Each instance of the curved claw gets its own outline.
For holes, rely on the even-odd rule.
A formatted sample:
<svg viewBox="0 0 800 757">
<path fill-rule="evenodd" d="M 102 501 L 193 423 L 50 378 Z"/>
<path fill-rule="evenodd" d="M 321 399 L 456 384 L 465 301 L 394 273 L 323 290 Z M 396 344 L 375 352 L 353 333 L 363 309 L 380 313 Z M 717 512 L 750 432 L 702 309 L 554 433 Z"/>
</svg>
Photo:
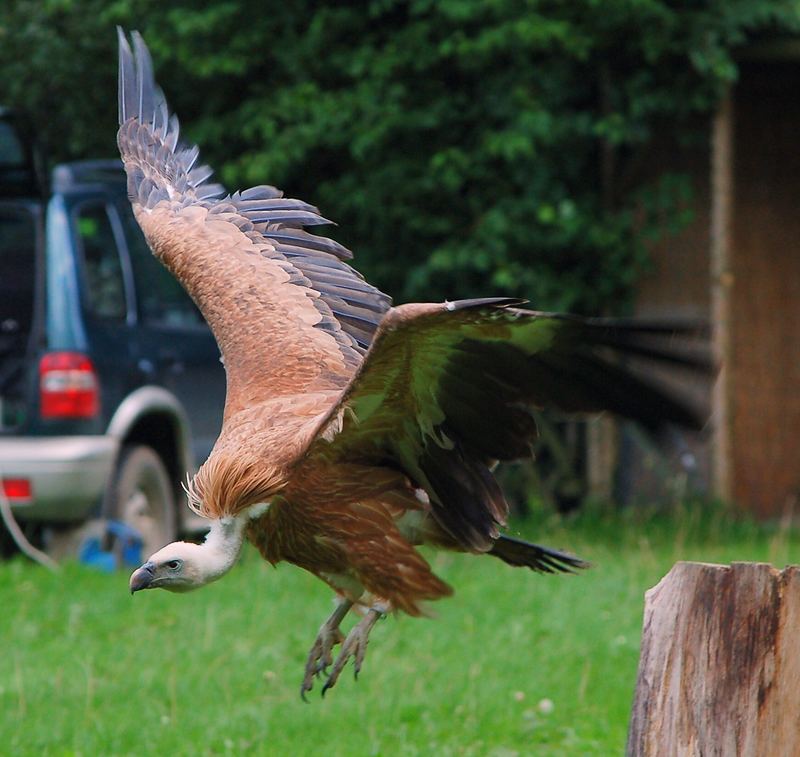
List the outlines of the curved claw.
<svg viewBox="0 0 800 757">
<path fill-rule="evenodd" d="M 324 663 L 321 660 L 317 665 L 315 673 L 315 677 L 320 678 L 327 675 L 331 663 L 332 665 L 332 659 L 329 663 Z"/>
<path fill-rule="evenodd" d="M 308 655 L 300 693 L 303 701 L 307 702 L 306 693 L 312 690 L 314 678 L 326 675 L 328 667 L 333 664 L 332 648 L 343 641 L 344 637 L 339 628 L 341 622 L 352 606 L 352 602 L 345 600 L 341 600 L 332 614 L 321 627 Z"/>
<path fill-rule="evenodd" d="M 371 629 L 384 613 L 374 608 L 369 610 L 368 614 L 352 629 L 343 643 L 341 651 L 334 664 L 330 674 L 322 689 L 322 696 L 336 684 L 341 673 L 350 657 L 354 657 L 354 667 L 355 679 L 357 680 L 365 655 Z"/>
</svg>

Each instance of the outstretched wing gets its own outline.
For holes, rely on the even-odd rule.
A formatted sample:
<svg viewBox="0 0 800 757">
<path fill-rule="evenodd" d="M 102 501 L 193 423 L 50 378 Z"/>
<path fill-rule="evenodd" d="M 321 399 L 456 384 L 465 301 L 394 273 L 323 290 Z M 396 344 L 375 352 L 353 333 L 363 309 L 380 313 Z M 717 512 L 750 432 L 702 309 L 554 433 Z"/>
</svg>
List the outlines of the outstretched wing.
<svg viewBox="0 0 800 757">
<path fill-rule="evenodd" d="M 309 203 L 285 198 L 274 187 L 262 186 L 225 196 L 222 186 L 208 182 L 213 171 L 197 163 L 199 149 L 179 145 L 179 125 L 154 80 L 150 55 L 138 32 L 132 35 L 135 57 L 123 33 L 119 30 L 119 119 L 118 144 L 128 179 L 128 191 L 136 217 L 154 254 L 168 267 L 194 299 L 212 329 L 222 351 L 229 381 L 225 415 L 269 397 L 343 387 L 356 370 L 384 312 L 390 307 L 390 299 L 344 262 L 352 254 L 335 241 L 306 232 L 304 227 L 328 223 Z"/>
<path fill-rule="evenodd" d="M 676 329 L 662 325 L 546 314 L 514 308 L 520 301 L 494 299 L 440 304 L 406 305 L 388 311 L 362 366 L 316 433 L 307 454 L 308 461 L 320 455 L 334 461 L 368 462 L 402 469 L 416 485 L 427 491 L 432 511 L 440 525 L 468 549 L 488 550 L 507 516 L 508 506 L 490 471 L 494 461 L 526 457 L 537 430 L 530 409 L 550 407 L 572 412 L 606 410 L 634 419 L 656 433 L 669 423 L 700 428 L 704 416 L 684 401 L 620 363 L 620 357 L 633 356 L 644 361 L 676 363 L 705 371 L 711 368 L 705 355 L 679 349 L 671 339 Z"/>
</svg>

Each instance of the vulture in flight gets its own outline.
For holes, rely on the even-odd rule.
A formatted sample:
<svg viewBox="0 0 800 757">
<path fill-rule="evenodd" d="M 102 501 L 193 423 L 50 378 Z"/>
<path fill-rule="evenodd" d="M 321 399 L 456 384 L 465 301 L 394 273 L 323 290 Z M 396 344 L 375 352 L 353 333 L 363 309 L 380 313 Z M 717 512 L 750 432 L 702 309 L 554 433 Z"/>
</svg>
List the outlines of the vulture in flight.
<svg viewBox="0 0 800 757">
<path fill-rule="evenodd" d="M 698 428 L 703 420 L 690 405 L 625 367 L 624 358 L 705 367 L 670 343 L 672 329 L 659 323 L 583 318 L 524 310 L 520 299 L 494 298 L 391 307 L 391 300 L 347 264 L 352 254 L 339 243 L 305 229 L 327 223 L 315 207 L 264 185 L 231 194 L 209 181 L 212 170 L 197 163 L 199 148 L 179 142 L 179 126 L 154 80 L 151 58 L 140 34 L 132 33 L 133 49 L 119 31 L 119 145 L 134 213 L 152 250 L 191 295 L 216 336 L 226 371 L 227 389 L 221 433 L 210 455 L 186 487 L 191 507 L 211 522 L 204 544 L 177 542 L 160 549 L 130 576 L 131 592 L 157 587 L 182 593 L 217 580 L 233 567 L 247 538 L 271 564 L 287 561 L 313 573 L 334 589 L 336 609 L 321 627 L 307 659 L 301 689 L 304 699 L 317 675 L 325 676 L 323 692 L 334 685 L 350 657 L 358 674 L 372 627 L 385 614 L 398 611 L 420 616 L 426 603 L 452 593 L 416 549 L 420 545 L 490 556 L 541 572 L 569 571 L 585 564 L 571 555 L 501 534 L 509 507 L 492 473 L 496 462 L 528 456 L 536 431 L 531 409 L 550 408 L 577 412 L 606 410 L 637 421 L 656 434 L 669 423 Z M 352 608 L 364 616 L 345 637 L 338 627 Z"/>
</svg>

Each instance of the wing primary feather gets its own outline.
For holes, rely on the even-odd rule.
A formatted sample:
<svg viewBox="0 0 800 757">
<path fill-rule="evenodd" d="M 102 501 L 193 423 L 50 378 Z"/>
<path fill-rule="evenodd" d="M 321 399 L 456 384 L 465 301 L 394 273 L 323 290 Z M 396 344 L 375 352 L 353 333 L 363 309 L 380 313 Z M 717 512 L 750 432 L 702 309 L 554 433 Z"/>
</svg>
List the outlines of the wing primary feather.
<svg viewBox="0 0 800 757">
<path fill-rule="evenodd" d="M 700 319 L 667 318 L 663 319 L 641 318 L 620 318 L 616 317 L 602 318 L 590 318 L 584 319 L 578 316 L 563 314 L 547 314 L 561 319 L 582 322 L 593 327 L 602 328 L 610 328 L 618 332 L 623 332 L 628 334 L 657 335 L 672 337 L 687 337 L 707 339 L 710 333 L 708 321 Z"/>
<path fill-rule="evenodd" d="M 633 341 L 609 341 L 598 339 L 597 343 L 602 346 L 606 346 L 628 355 L 645 358 L 664 363 L 669 363 L 703 373 L 714 371 L 715 364 L 712 356 L 701 351 L 680 350 L 671 345 L 640 344 Z"/>
<path fill-rule="evenodd" d="M 262 223 L 266 223 L 270 224 L 275 223 L 290 225 L 313 226 L 318 225 L 335 225 L 333 222 L 315 213 L 307 212 L 303 210 L 283 209 L 278 209 L 271 211 L 259 212 L 253 211 L 249 212 L 248 216 L 253 223 L 257 224 Z"/>
<path fill-rule="evenodd" d="M 153 97 L 154 81 L 152 61 L 148 49 L 139 33 L 135 30 L 132 34 L 135 53 L 136 69 L 136 76 L 138 87 L 138 119 L 140 123 L 145 124 L 151 123 L 154 111 L 154 102 Z"/>
<path fill-rule="evenodd" d="M 202 165 L 187 172 L 187 180 L 193 187 L 197 187 L 213 175 L 213 169 L 207 165 Z"/>
<path fill-rule="evenodd" d="M 169 112 L 165 97 L 160 88 L 157 88 L 157 108 L 160 124 L 156 130 L 157 130 L 159 138 L 163 140 L 166 137 L 169 126 Z"/>
<path fill-rule="evenodd" d="M 376 319 L 374 313 L 359 313 L 357 310 L 331 307 L 332 310 L 339 320 L 343 320 L 347 322 L 362 328 L 372 329 L 376 328 L 380 319 Z"/>
<path fill-rule="evenodd" d="M 446 303 L 445 308 L 450 311 L 454 311 L 486 307 L 499 308 L 504 308 L 520 306 L 526 304 L 527 300 L 518 298 L 500 297 L 491 297 L 489 298 L 479 298 L 459 300 Z"/>
<path fill-rule="evenodd" d="M 349 308 L 354 307 L 362 308 L 378 315 L 378 319 L 382 318 L 388 306 L 390 301 L 388 297 L 369 296 L 360 296 L 358 290 L 342 289 L 336 288 L 328 289 L 329 299 L 338 304 L 341 303 Z M 316 289 L 316 282 L 312 275 L 310 278 Z"/>
<path fill-rule="evenodd" d="M 494 543 L 488 553 L 515 567 L 527 567 L 535 571 L 551 573 L 556 572 L 572 573 L 576 569 L 588 568 L 590 564 L 568 553 L 531 543 L 503 534 Z"/>
<path fill-rule="evenodd" d="M 306 202 L 299 200 L 280 197 L 252 199 L 247 200 L 243 199 L 240 197 L 232 197 L 235 206 L 245 214 L 249 216 L 257 211 L 292 210 L 301 210 L 317 214 L 319 214 L 318 208 Z"/>
<path fill-rule="evenodd" d="M 187 176 L 192 172 L 194 166 L 199 156 L 199 146 L 194 145 L 182 151 L 177 156 Z M 209 175 L 211 174 L 211 169 L 208 167 Z"/>
<path fill-rule="evenodd" d="M 169 119 L 167 134 L 165 144 L 170 151 L 170 152 L 174 153 L 178 143 L 180 134 L 180 125 L 176 115 L 172 114 Z"/>
<path fill-rule="evenodd" d="M 267 226 L 261 233 L 268 238 L 306 247 L 317 250 L 330 253 L 342 259 L 352 259 L 352 252 L 334 240 L 306 232 L 299 229 L 289 229 L 285 227 L 273 227 Z"/>
<path fill-rule="evenodd" d="M 225 188 L 219 184 L 208 184 L 199 186 L 196 190 L 196 196 L 198 200 L 208 199 L 217 197 L 225 193 Z"/>
<path fill-rule="evenodd" d="M 244 201 L 262 199 L 273 199 L 283 197 L 283 192 L 280 190 L 270 185 L 258 185 L 242 191 L 239 194 L 240 198 Z"/>
<path fill-rule="evenodd" d="M 375 289 L 366 282 L 360 274 L 356 276 L 348 276 L 343 270 L 333 267 L 324 267 L 315 265 L 315 261 L 313 258 L 309 260 L 304 260 L 302 264 L 305 270 L 312 275 L 321 283 L 332 286 L 340 287 L 344 289 L 369 290 Z"/>
<path fill-rule="evenodd" d="M 127 105 L 133 101 L 133 94 L 132 90 L 135 80 L 134 76 L 132 52 L 129 44 L 122 29 L 118 25 L 117 29 L 119 48 L 118 91 L 118 117 L 120 125 L 126 122 L 130 114 Z"/>
</svg>

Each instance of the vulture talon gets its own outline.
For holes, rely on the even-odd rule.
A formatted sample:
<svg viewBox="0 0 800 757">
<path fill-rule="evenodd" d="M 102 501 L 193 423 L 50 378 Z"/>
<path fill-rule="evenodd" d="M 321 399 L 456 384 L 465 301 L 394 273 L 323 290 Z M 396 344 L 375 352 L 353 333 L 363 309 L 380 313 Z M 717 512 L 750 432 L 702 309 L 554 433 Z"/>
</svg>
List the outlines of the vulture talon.
<svg viewBox="0 0 800 757">
<path fill-rule="evenodd" d="M 342 648 L 334 664 L 330 674 L 322 690 L 322 697 L 326 691 L 335 685 L 348 660 L 352 657 L 354 658 L 354 669 L 356 681 L 365 657 L 370 632 L 377 621 L 386 614 L 381 610 L 372 608 L 362 620 L 352 629 L 343 643 Z"/>
<path fill-rule="evenodd" d="M 315 672 L 315 677 L 318 679 L 322 679 L 323 677 L 327 677 L 329 668 L 332 663 L 332 659 L 330 659 L 324 664 L 321 662 L 317 664 L 317 668 Z"/>
<path fill-rule="evenodd" d="M 305 693 L 312 690 L 314 678 L 326 675 L 328 667 L 333 664 L 332 650 L 335 645 L 342 642 L 345 638 L 338 627 L 352 606 L 352 602 L 343 599 L 338 602 L 334 611 L 321 627 L 308 655 L 303 681 L 301 685 L 301 696 L 306 702 Z"/>
</svg>

